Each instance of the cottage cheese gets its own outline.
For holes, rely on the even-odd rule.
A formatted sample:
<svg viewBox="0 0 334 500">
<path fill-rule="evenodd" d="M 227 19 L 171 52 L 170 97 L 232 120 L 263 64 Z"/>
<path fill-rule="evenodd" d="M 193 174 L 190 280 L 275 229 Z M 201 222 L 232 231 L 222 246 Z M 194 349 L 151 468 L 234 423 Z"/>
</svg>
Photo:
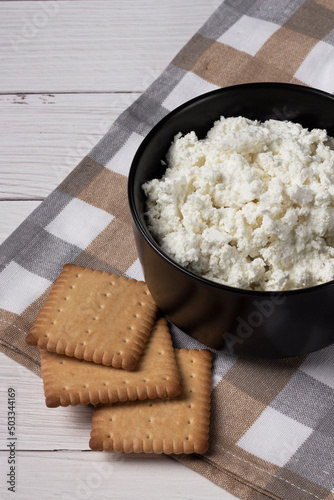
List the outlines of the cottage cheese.
<svg viewBox="0 0 334 500">
<path fill-rule="evenodd" d="M 142 185 L 147 198 L 147 219 L 149 229 L 163 250 L 181 265 L 210 280 L 240 288 L 258 290 L 286 290 L 312 286 L 334 279 L 334 139 L 328 137 L 325 130 L 316 129 L 309 131 L 298 124 L 286 121 L 269 120 L 263 123 L 241 117 L 221 118 L 208 133 L 206 138 L 199 140 L 194 132 L 176 135 L 166 157 L 167 169 L 162 179 L 154 179 Z"/>
</svg>

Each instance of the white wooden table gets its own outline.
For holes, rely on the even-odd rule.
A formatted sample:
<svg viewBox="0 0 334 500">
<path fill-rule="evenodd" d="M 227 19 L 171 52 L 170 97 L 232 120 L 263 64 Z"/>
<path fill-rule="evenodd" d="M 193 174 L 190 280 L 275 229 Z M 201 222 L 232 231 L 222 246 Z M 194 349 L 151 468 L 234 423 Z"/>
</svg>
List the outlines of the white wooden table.
<svg viewBox="0 0 334 500">
<path fill-rule="evenodd" d="M 0 1 L 0 152 L 0 243 L 4 240 L 76 165 L 106 131 L 115 118 L 142 93 L 219 4 L 221 0 L 141 0 L 107 1 Z M 85 407 L 47 409 L 44 403 L 42 380 L 0 352 L 0 499 L 133 499 L 230 499 L 235 498 L 203 477 L 166 456 L 110 454 L 90 451 L 88 445 L 92 409 Z M 9 451 L 6 446 L 7 426 L 7 389 L 12 386 L 16 392 L 17 443 L 17 469 L 16 494 L 7 490 L 7 480 Z"/>
</svg>

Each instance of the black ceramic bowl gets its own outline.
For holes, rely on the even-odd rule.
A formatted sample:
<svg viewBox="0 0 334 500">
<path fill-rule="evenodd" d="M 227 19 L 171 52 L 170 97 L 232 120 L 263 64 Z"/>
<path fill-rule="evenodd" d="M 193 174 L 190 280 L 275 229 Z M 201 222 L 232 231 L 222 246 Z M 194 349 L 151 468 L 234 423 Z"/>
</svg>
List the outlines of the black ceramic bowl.
<svg viewBox="0 0 334 500">
<path fill-rule="evenodd" d="M 171 322 L 207 346 L 243 355 L 285 357 L 305 354 L 322 348 L 334 342 L 334 281 L 313 287 L 282 292 L 252 291 L 235 288 L 215 283 L 198 276 L 179 265 L 162 251 L 149 232 L 145 220 L 145 196 L 141 186 L 148 180 L 161 177 L 166 167 L 161 164 L 174 137 L 179 132 L 185 133 L 194 130 L 199 138 L 203 138 L 216 120 L 221 116 L 242 116 L 263 121 L 271 118 L 298 122 L 308 128 L 325 128 L 330 136 L 334 136 L 334 96 L 314 89 L 295 85 L 275 83 L 259 83 L 234 86 L 211 92 L 189 101 L 169 114 L 157 124 L 144 140 L 136 153 L 130 171 L 128 187 L 129 202 L 138 252 L 144 271 L 147 284 L 157 304 Z"/>
</svg>

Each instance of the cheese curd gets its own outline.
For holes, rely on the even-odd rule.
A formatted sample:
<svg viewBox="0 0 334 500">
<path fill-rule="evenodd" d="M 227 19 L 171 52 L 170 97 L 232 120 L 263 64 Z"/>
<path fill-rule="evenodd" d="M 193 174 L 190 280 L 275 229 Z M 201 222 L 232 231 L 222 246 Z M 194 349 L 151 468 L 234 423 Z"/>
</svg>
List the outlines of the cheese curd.
<svg viewBox="0 0 334 500">
<path fill-rule="evenodd" d="M 214 125 L 204 139 L 198 139 L 194 131 L 185 135 L 177 134 L 166 156 L 167 168 L 163 178 L 149 181 L 143 185 L 147 200 L 146 214 L 149 230 L 163 250 L 182 266 L 210 280 L 240 288 L 256 290 L 286 290 L 317 285 L 334 279 L 334 139 L 328 137 L 325 130 L 316 129 L 309 131 L 298 124 L 286 121 L 270 120 L 263 123 L 241 117 L 221 118 Z"/>
</svg>

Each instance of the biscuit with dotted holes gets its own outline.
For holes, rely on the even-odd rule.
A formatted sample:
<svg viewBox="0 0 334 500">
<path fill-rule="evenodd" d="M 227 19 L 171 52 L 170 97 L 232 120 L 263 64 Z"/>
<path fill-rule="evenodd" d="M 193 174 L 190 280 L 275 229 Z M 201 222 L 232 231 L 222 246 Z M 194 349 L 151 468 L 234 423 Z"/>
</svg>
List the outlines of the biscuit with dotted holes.
<svg viewBox="0 0 334 500">
<path fill-rule="evenodd" d="M 155 324 L 146 346 L 135 370 L 127 371 L 53 353 L 41 348 L 41 363 L 46 405 L 52 407 L 84 404 L 113 403 L 119 401 L 126 401 L 172 397 L 178 396 L 181 391 L 180 380 L 170 333 L 165 318 L 160 318 Z"/>
<path fill-rule="evenodd" d="M 67 264 L 56 281 L 52 290 L 27 337 L 26 342 L 31 345 L 36 345 L 49 351 L 109 366 L 131 370 L 135 368 L 153 327 L 157 314 L 157 307 L 145 283 L 124 277 L 71 264 Z"/>
<path fill-rule="evenodd" d="M 176 349 L 176 358 L 181 378 L 181 395 L 173 399 L 119 403 L 112 405 L 100 405 L 95 408 L 93 415 L 91 437 L 89 445 L 94 450 L 100 450 L 131 453 L 182 454 L 198 453 L 203 455 L 208 449 L 210 410 L 211 354 L 209 350 L 198 350 Z"/>
</svg>

